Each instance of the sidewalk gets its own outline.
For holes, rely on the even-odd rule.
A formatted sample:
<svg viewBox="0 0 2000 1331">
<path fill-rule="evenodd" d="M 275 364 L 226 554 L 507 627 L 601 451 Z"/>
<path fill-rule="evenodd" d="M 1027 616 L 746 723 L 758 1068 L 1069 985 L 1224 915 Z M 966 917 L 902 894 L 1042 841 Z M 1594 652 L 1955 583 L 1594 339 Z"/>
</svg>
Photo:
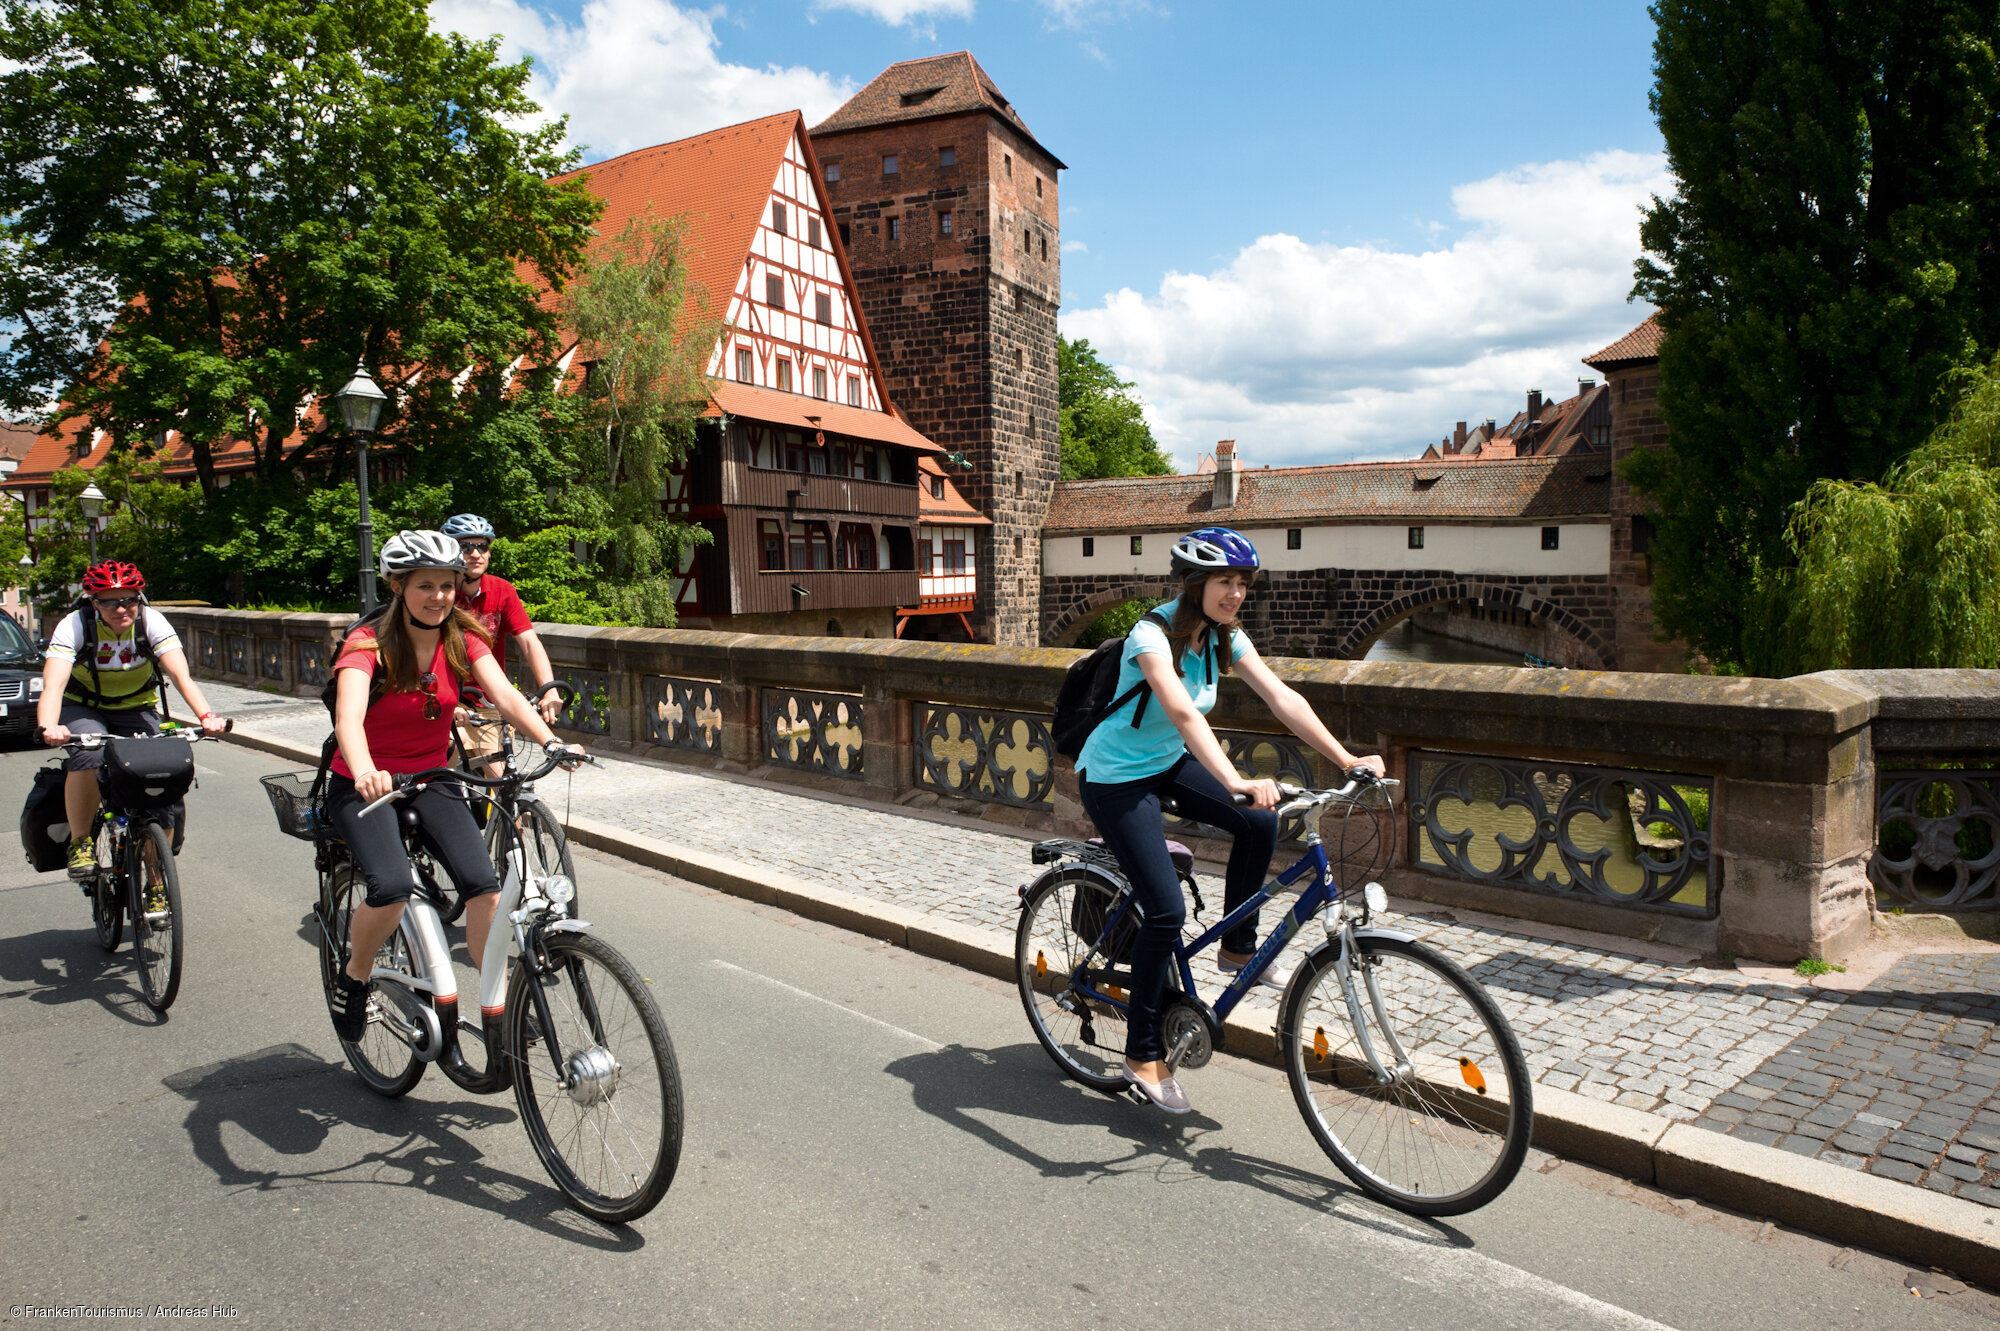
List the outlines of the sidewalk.
<svg viewBox="0 0 2000 1331">
<path fill-rule="evenodd" d="M 1902 956 L 1871 977 L 1863 968 L 1811 984 L 1780 968 L 1704 968 L 1692 953 L 1406 902 L 1411 910 L 1387 922 L 1424 938 L 1458 961 L 1493 992 L 1519 1036 L 1539 1088 L 1634 1112 L 1603 1116 L 1654 1141 L 1673 1122 L 1932 1193 L 2000 1209 L 2000 950 L 1971 944 Z M 560 813 L 718 862 L 843 893 L 898 917 L 932 921 L 1004 958 L 1011 955 L 1018 886 L 1034 875 L 1026 836 L 949 814 L 894 811 L 747 779 L 611 758 L 602 766 L 542 782 L 540 795 Z M 253 737 L 316 751 L 328 728 L 321 704 L 204 682 L 213 704 Z M 1269 1033 L 1275 1010 L 1251 999 L 1231 1025 Z M 1220 877 L 1202 866 L 1210 913 L 1211 924 L 1221 899 Z M 1298 952 L 1321 940 L 1309 929 L 1292 946 Z M 2000 1228 L 1992 1236 L 2000 1272 Z"/>
</svg>

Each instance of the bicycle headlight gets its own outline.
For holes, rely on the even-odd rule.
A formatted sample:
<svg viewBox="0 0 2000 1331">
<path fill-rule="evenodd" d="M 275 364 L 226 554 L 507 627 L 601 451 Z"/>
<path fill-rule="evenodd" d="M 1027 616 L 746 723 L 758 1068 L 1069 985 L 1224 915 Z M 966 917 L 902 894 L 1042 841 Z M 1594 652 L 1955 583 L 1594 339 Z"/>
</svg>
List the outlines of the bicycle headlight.
<svg viewBox="0 0 2000 1331">
<path fill-rule="evenodd" d="M 1363 889 L 1363 899 L 1371 914 L 1387 911 L 1387 892 L 1379 882 L 1368 882 Z"/>
<path fill-rule="evenodd" d="M 575 893 L 573 882 L 565 876 L 558 874 L 544 879 L 542 885 L 543 893 L 551 903 L 565 905 L 573 900 Z"/>
</svg>

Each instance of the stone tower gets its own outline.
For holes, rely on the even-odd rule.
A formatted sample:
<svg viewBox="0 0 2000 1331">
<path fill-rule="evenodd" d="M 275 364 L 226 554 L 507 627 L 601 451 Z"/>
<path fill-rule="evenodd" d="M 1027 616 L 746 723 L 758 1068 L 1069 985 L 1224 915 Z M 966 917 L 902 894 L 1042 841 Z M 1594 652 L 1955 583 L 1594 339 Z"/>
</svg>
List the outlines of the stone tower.
<svg viewBox="0 0 2000 1331">
<path fill-rule="evenodd" d="M 983 641 L 1028 647 L 1039 642 L 1040 531 L 1059 468 L 1057 317 L 1061 289 L 1057 174 L 1064 165 L 1041 145 L 969 51 L 893 64 L 810 134 L 891 399 L 918 431 L 969 461 L 971 470 L 950 469 L 957 488 L 994 524 L 980 539 L 975 630 Z"/>
</svg>

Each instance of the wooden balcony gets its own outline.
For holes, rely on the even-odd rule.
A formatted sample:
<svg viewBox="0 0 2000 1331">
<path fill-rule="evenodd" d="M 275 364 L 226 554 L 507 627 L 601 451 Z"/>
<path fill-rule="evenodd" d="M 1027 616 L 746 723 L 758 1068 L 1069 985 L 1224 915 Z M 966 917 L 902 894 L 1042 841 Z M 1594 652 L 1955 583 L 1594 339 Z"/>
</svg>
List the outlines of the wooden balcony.
<svg viewBox="0 0 2000 1331">
<path fill-rule="evenodd" d="M 898 607 L 913 604 L 919 595 L 919 574 L 914 570 L 841 570 L 795 571 L 757 571 L 742 580 L 742 604 L 736 608 L 738 613 L 779 613 L 797 610 L 826 611 L 876 607 Z M 792 591 L 794 584 L 807 594 L 801 598 Z"/>
<path fill-rule="evenodd" d="M 917 486 L 836 476 L 757 468 L 736 462 L 724 465 L 723 504 L 765 508 L 791 508 L 799 512 L 860 515 L 895 518 L 915 522 L 919 511 L 919 492 Z"/>
</svg>

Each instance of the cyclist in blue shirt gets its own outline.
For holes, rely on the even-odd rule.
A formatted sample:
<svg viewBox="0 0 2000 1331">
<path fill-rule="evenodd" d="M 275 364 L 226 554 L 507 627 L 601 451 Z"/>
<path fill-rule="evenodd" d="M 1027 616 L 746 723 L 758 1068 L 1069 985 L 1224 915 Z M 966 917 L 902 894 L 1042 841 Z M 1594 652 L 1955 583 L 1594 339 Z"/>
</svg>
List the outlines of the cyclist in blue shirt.
<svg viewBox="0 0 2000 1331">
<path fill-rule="evenodd" d="M 1234 768 L 1207 722 L 1221 675 L 1237 672 L 1294 734 L 1345 770 L 1364 765 L 1381 775 L 1386 767 L 1380 756 L 1355 757 L 1322 724 L 1303 697 L 1270 672 L 1237 622 L 1238 612 L 1260 569 L 1254 545 L 1232 528 L 1206 526 L 1178 540 L 1172 548 L 1172 572 L 1182 580 L 1181 595 L 1155 611 L 1169 622 L 1167 629 L 1143 620 L 1127 635 L 1115 697 L 1144 680 L 1150 687 L 1097 724 L 1076 761 L 1083 806 L 1131 883 L 1143 920 L 1134 945 L 1124 1078 L 1169 1113 L 1186 1113 L 1191 1106 L 1165 1064 L 1160 1022 L 1170 960 L 1186 917 L 1181 885 L 1166 848 L 1161 794 L 1175 795 L 1183 815 L 1225 831 L 1234 838 L 1225 880 L 1225 914 L 1260 891 L 1276 847 L 1278 790 L 1274 780 L 1245 778 Z M 1255 915 L 1222 939 L 1217 962 L 1224 972 L 1240 971 L 1258 947 Z M 1258 982 L 1282 990 L 1290 976 L 1271 968 Z M 1231 802 L 1237 793 L 1248 797 L 1249 808 Z"/>
</svg>

